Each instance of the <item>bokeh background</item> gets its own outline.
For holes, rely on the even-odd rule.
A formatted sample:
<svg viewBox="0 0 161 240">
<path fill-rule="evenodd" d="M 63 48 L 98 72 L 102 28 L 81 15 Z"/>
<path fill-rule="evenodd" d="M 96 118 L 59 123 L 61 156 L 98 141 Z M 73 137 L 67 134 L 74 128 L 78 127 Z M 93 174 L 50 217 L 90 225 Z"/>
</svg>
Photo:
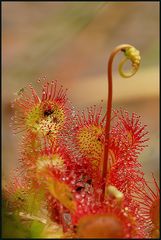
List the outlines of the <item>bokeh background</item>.
<svg viewBox="0 0 161 240">
<path fill-rule="evenodd" d="M 117 64 L 119 57 L 115 60 L 114 75 L 113 108 L 123 107 L 130 112 L 136 112 L 142 116 L 143 123 L 147 124 L 150 136 L 149 147 L 145 149 L 140 159 L 143 165 L 147 178 L 151 179 L 151 171 L 159 181 L 159 2 L 55 2 L 8 2 L 6 1 L 2 3 L 2 40 L 3 74 L 2 89 L 3 119 L 3 179 L 8 180 L 12 173 L 18 162 L 18 150 L 19 136 L 13 136 L 9 127 L 10 119 L 12 115 L 11 102 L 14 98 L 14 94 L 30 82 L 37 88 L 36 81 L 40 76 L 46 76 L 50 80 L 57 79 L 64 87 L 69 89 L 68 93 L 71 100 L 76 107 L 83 109 L 87 106 L 95 104 L 99 104 L 102 98 L 104 101 L 104 111 L 105 111 L 107 95 L 107 79 L 106 75 L 107 61 L 110 53 L 117 44 L 128 43 L 134 45 L 141 53 L 142 60 L 140 69 L 135 76 L 127 80 L 120 77 L 117 72 Z"/>
</svg>

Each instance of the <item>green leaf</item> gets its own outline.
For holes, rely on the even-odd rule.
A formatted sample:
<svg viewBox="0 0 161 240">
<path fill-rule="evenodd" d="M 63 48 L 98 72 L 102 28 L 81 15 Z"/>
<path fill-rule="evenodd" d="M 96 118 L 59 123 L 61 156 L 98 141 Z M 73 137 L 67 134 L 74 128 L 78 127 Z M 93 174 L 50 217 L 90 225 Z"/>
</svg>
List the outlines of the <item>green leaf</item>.
<svg viewBox="0 0 161 240">
<path fill-rule="evenodd" d="M 42 223 L 38 221 L 34 220 L 31 225 L 30 230 L 30 232 L 31 236 L 29 237 L 34 238 L 40 238 L 41 236 L 41 234 L 43 230 L 45 225 Z"/>
</svg>

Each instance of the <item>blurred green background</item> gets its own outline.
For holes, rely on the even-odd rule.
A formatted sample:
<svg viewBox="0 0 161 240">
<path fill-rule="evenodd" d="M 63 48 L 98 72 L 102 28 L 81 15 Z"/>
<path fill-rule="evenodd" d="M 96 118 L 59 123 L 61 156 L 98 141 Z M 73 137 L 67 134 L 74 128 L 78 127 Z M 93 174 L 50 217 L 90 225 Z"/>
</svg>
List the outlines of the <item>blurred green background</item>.
<svg viewBox="0 0 161 240">
<path fill-rule="evenodd" d="M 143 164 L 147 178 L 151 178 L 152 171 L 158 180 L 159 176 L 159 2 L 6 2 L 2 2 L 2 33 L 3 78 L 2 86 L 3 122 L 3 178 L 8 179 L 12 174 L 12 170 L 17 166 L 18 160 L 18 143 L 21 137 L 12 135 L 9 124 L 12 113 L 10 102 L 15 98 L 14 93 L 31 82 L 36 89 L 36 81 L 40 76 L 45 75 L 49 80 L 56 79 L 65 87 L 69 88 L 68 94 L 74 105 L 82 109 L 90 105 L 99 103 L 102 98 L 104 101 L 104 110 L 105 112 L 107 93 L 107 80 L 106 73 L 108 56 L 115 46 L 119 44 L 126 43 L 134 45 L 141 53 L 142 60 L 140 69 L 135 76 L 127 80 L 120 77 L 117 72 L 117 64 L 119 57 L 115 60 L 114 77 L 113 106 L 116 108 L 121 106 L 131 112 L 136 112 L 142 116 L 143 123 L 147 124 L 150 137 L 149 146 L 140 157 L 140 160 Z"/>
</svg>

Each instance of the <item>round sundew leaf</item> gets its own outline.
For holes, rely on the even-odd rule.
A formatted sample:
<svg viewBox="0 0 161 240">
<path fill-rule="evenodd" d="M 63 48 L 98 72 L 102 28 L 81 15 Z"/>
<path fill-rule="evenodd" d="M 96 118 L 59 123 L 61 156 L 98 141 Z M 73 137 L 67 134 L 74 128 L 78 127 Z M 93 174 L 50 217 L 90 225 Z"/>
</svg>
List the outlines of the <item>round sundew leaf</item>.
<svg viewBox="0 0 161 240">
<path fill-rule="evenodd" d="M 38 158 L 36 163 L 37 171 L 41 171 L 42 170 L 46 167 L 53 167 L 60 170 L 61 171 L 63 171 L 65 167 L 63 158 L 58 154 L 51 154 L 49 157 L 46 153 L 46 155 L 43 155 Z"/>
<path fill-rule="evenodd" d="M 31 130 L 31 131 L 35 133 L 39 133 L 48 134 L 49 132 L 54 133 L 56 134 L 60 129 L 64 123 L 65 119 L 65 114 L 62 106 L 59 106 L 59 104 L 49 102 L 48 105 L 45 105 L 39 104 L 33 107 L 27 114 L 25 123 L 27 128 Z"/>
<path fill-rule="evenodd" d="M 47 82 L 45 81 L 42 86 L 43 87 L 42 92 L 42 97 L 40 98 L 30 83 L 28 87 L 29 88 L 21 89 L 17 95 L 17 97 L 12 104 L 14 111 L 14 115 L 11 120 L 11 125 L 14 133 L 19 133 L 25 131 L 35 134 L 40 137 L 47 136 L 49 139 L 54 140 L 60 138 L 62 132 L 67 136 L 68 136 L 67 132 L 70 131 L 73 120 L 72 114 L 73 110 L 71 105 L 67 98 L 66 93 L 67 89 L 63 90 L 63 87 L 58 85 L 57 81 Z"/>
<path fill-rule="evenodd" d="M 81 238 L 123 238 L 124 236 L 123 229 L 123 225 L 120 220 L 116 217 L 111 215 L 101 214 L 94 214 L 96 215 L 91 215 L 85 216 L 79 221 L 78 225 L 77 236 Z"/>
<path fill-rule="evenodd" d="M 103 151 L 103 144 L 101 141 L 101 137 L 103 133 L 103 129 L 101 126 L 89 125 L 90 126 L 85 126 L 79 129 L 76 136 L 77 142 L 78 145 L 81 152 L 85 155 L 90 158 L 94 166 L 98 166 L 99 162 L 100 162 Z"/>
</svg>

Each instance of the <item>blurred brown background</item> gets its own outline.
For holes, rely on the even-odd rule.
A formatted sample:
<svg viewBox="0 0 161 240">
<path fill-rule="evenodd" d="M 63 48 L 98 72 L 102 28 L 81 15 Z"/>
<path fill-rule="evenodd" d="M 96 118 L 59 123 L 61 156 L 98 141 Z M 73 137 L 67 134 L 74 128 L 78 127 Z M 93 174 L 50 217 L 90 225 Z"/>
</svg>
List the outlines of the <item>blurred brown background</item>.
<svg viewBox="0 0 161 240">
<path fill-rule="evenodd" d="M 115 62 L 114 72 L 114 79 L 113 106 L 116 108 L 121 106 L 131 112 L 136 112 L 142 116 L 143 123 L 147 124 L 150 136 L 149 147 L 145 149 L 143 153 L 140 157 L 140 161 L 143 163 L 147 178 L 151 177 L 149 172 L 153 171 L 157 179 L 159 178 L 159 2 L 6 2 L 2 2 L 2 9 L 3 65 L 3 80 L 2 84 L 3 110 L 3 177 L 8 178 L 18 162 L 18 152 L 17 148 L 19 137 L 12 135 L 9 124 L 12 113 L 10 103 L 14 98 L 14 93 L 31 82 L 36 89 L 36 79 L 45 74 L 49 80 L 58 79 L 65 87 L 69 88 L 69 95 L 74 105 L 82 109 L 92 104 L 99 103 L 102 98 L 106 107 L 107 89 L 107 84 L 106 73 L 108 56 L 115 46 L 119 44 L 126 43 L 134 45 L 141 53 L 142 60 L 140 69 L 135 76 L 129 79 L 123 79 L 116 73 L 119 56 Z"/>
</svg>

